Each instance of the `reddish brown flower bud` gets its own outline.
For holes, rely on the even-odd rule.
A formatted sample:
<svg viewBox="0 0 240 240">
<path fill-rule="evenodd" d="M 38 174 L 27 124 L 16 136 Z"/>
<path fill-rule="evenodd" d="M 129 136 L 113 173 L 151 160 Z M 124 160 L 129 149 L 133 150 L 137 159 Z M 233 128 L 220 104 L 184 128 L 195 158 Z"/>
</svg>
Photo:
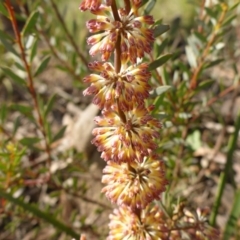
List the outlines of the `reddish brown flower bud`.
<svg viewBox="0 0 240 240">
<path fill-rule="evenodd" d="M 97 10 L 101 4 L 102 1 L 100 0 L 83 0 L 83 1 L 80 5 L 79 9 L 82 11 L 91 10 Z"/>
</svg>

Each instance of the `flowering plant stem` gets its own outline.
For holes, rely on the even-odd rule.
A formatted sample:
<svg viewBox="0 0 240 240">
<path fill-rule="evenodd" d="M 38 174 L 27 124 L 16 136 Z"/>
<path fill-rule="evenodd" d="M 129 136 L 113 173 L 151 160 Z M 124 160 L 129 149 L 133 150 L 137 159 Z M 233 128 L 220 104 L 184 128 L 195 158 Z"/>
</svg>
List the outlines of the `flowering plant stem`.
<svg viewBox="0 0 240 240">
<path fill-rule="evenodd" d="M 93 101 L 102 111 L 102 116 L 94 118 L 98 127 L 93 130 L 94 139 L 92 141 L 102 153 L 101 156 L 107 164 L 103 171 L 102 181 L 105 185 L 102 191 L 110 201 L 118 206 L 110 216 L 110 231 L 108 240 L 128 239 L 153 240 L 182 239 L 181 230 L 187 233 L 191 239 L 204 239 L 203 237 L 208 235 L 216 236 L 216 231 L 207 229 L 203 231 L 204 219 L 199 210 L 197 218 L 189 212 L 187 218 L 183 205 L 179 207 L 176 213 L 170 216 L 162 205 L 162 210 L 153 204 L 153 200 L 160 200 L 161 193 L 165 191 L 167 183 L 164 162 L 160 160 L 155 151 L 157 147 L 156 140 L 159 136 L 159 131 L 161 127 L 159 120 L 151 116 L 151 111 L 155 108 L 152 106 L 146 107 L 145 101 L 149 96 L 151 87 L 149 83 L 151 76 L 147 63 L 141 62 L 145 54 L 150 54 L 154 40 L 154 34 L 153 29 L 146 26 L 155 24 L 152 16 L 140 15 L 139 10 L 143 1 L 135 0 L 124 0 L 124 8 L 118 8 L 116 0 L 106 0 L 106 5 L 99 0 L 84 0 L 79 7 L 81 11 L 89 10 L 98 17 L 87 22 L 87 27 L 94 35 L 89 37 L 87 41 L 92 46 L 89 53 L 93 56 L 100 52 L 102 61 L 95 61 L 89 64 L 89 68 L 99 74 L 92 73 L 83 80 L 91 85 L 84 91 L 84 95 L 94 95 Z M 114 51 L 114 64 L 106 62 Z"/>
</svg>

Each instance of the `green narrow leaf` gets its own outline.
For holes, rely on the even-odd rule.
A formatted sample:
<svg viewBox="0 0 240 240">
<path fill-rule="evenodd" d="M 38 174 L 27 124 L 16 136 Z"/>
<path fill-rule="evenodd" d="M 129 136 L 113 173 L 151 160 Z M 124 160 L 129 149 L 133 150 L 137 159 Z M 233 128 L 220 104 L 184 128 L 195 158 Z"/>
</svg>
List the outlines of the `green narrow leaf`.
<svg viewBox="0 0 240 240">
<path fill-rule="evenodd" d="M 72 25 L 72 32 L 79 32 L 78 29 L 78 25 L 75 19 L 74 18 Z"/>
<path fill-rule="evenodd" d="M 232 11 L 237 8 L 240 3 L 240 2 L 235 3 L 232 7 L 229 8 L 229 12 Z"/>
<path fill-rule="evenodd" d="M 223 61 L 225 60 L 222 58 L 220 59 L 219 59 L 209 62 L 205 63 L 203 67 L 205 69 L 210 68 L 222 62 Z"/>
<path fill-rule="evenodd" d="M 53 138 L 52 141 L 52 143 L 62 138 L 64 134 L 67 127 L 68 126 L 63 126 Z"/>
<path fill-rule="evenodd" d="M 20 117 L 18 116 L 14 122 L 13 136 L 14 135 L 15 135 L 17 131 L 21 124 L 20 121 Z"/>
<path fill-rule="evenodd" d="M 180 69 L 180 71 L 183 75 L 183 79 L 188 80 L 189 80 L 189 79 L 191 75 L 191 73 L 189 67 L 184 63 L 180 62 L 179 61 L 178 66 Z"/>
<path fill-rule="evenodd" d="M 6 75 L 11 78 L 14 82 L 21 85 L 25 85 L 26 84 L 24 80 L 25 79 L 23 79 L 17 75 L 9 68 L 5 67 L 1 67 L 1 68 L 5 75 Z"/>
<path fill-rule="evenodd" d="M 150 14 L 150 13 L 154 7 L 156 3 L 156 0 L 150 0 L 150 1 L 144 11 L 145 16 L 146 15 Z"/>
<path fill-rule="evenodd" d="M 162 24 L 162 19 L 159 19 L 155 21 L 154 26 L 157 26 Z"/>
<path fill-rule="evenodd" d="M 5 39 L 10 40 L 8 41 L 14 42 L 14 41 L 13 37 L 8 34 L 4 31 L 3 32 L 0 28 L 0 36 Z"/>
<path fill-rule="evenodd" d="M 1 198 L 7 199 L 7 200 L 16 205 L 21 207 L 25 210 L 32 213 L 35 216 L 45 221 L 46 222 L 51 224 L 57 229 L 61 232 L 63 232 L 76 239 L 80 239 L 80 235 L 76 233 L 73 229 L 67 226 L 66 225 L 55 218 L 54 219 L 53 215 L 43 211 L 38 208 L 34 205 L 29 203 L 25 203 L 25 202 L 18 198 L 14 198 L 11 194 L 8 193 L 4 190 L 0 188 L 0 194 Z"/>
<path fill-rule="evenodd" d="M 202 34 L 196 31 L 193 31 L 193 34 L 202 42 L 206 43 L 207 41 L 206 37 Z"/>
<path fill-rule="evenodd" d="M 155 56 L 159 57 L 162 53 L 166 47 L 169 41 L 167 38 L 165 39 L 164 39 L 162 43 L 158 46 L 157 47 L 157 55 Z"/>
<path fill-rule="evenodd" d="M 2 173 L 3 171 L 3 173 L 8 171 L 8 166 L 5 162 L 1 163 L 0 161 L 0 168 Z M 4 175 L 6 174 L 2 175 L 4 176 L 3 178 L 1 175 L 0 180 L 2 183 L 5 181 L 5 176 Z M 0 156 L 4 158 L 4 157 L 7 158 L 7 156 L 2 156 L 1 152 L 0 155 Z"/>
<path fill-rule="evenodd" d="M 208 15 L 214 19 L 216 19 L 218 15 L 218 12 L 213 10 L 213 9 L 206 7 L 205 8 L 205 9 Z"/>
<path fill-rule="evenodd" d="M 153 94 L 157 96 L 154 102 L 154 103 L 155 109 L 154 107 L 153 113 L 156 113 L 159 107 L 162 103 L 164 99 L 164 97 L 163 93 L 164 93 L 171 89 L 173 87 L 166 85 L 162 86 L 160 86 L 153 90 L 155 91 L 152 91 L 152 95 Z"/>
<path fill-rule="evenodd" d="M 25 105 L 19 104 L 12 104 L 11 107 L 12 110 L 14 110 L 18 111 L 22 114 L 27 117 L 31 120 L 33 121 L 34 120 L 32 112 L 34 110 L 30 107 Z"/>
<path fill-rule="evenodd" d="M 8 17 L 8 12 L 4 5 L 2 4 L 4 3 L 0 3 L 0 14 L 1 12 L 4 16 Z"/>
<path fill-rule="evenodd" d="M 43 113 L 44 120 L 46 117 L 52 109 L 56 98 L 56 97 L 55 93 L 54 96 L 53 94 L 47 103 L 46 107 L 44 109 L 44 115 Z"/>
<path fill-rule="evenodd" d="M 35 30 L 36 26 L 36 23 L 38 19 L 39 15 L 39 12 L 38 11 L 34 11 L 34 13 L 33 11 L 27 20 L 24 27 L 22 31 L 22 35 L 25 36 L 27 34 L 31 34 L 34 28 Z"/>
<path fill-rule="evenodd" d="M 50 126 L 49 122 L 46 121 L 45 123 L 45 127 L 47 135 L 48 142 L 51 143 L 52 141 L 52 133 L 51 124 Z"/>
<path fill-rule="evenodd" d="M 19 57 L 19 55 L 15 49 L 13 47 L 13 42 L 14 42 L 11 37 L 4 32 L 0 30 L 0 40 L 6 49 L 8 51 L 14 54 L 15 56 Z"/>
<path fill-rule="evenodd" d="M 141 4 L 141 7 L 145 5 L 149 0 L 143 0 Z"/>
<path fill-rule="evenodd" d="M 22 145 L 30 147 L 39 142 L 41 139 L 34 137 L 26 137 L 24 138 L 19 141 Z"/>
<path fill-rule="evenodd" d="M 231 239 L 232 235 L 234 235 L 235 232 L 237 228 L 237 222 L 239 221 L 240 217 L 240 190 L 238 190 L 235 194 L 235 196 L 233 206 L 228 220 L 226 226 L 223 237 L 223 240 L 227 240 Z"/>
<path fill-rule="evenodd" d="M 38 44 L 38 40 L 37 37 L 33 44 L 31 51 L 30 57 L 30 61 L 32 62 L 35 56 L 36 56 Z"/>
<path fill-rule="evenodd" d="M 51 57 L 49 56 L 48 56 L 44 59 L 43 60 L 38 67 L 34 75 L 35 76 L 36 76 L 43 72 L 46 68 L 49 62 Z"/>
<path fill-rule="evenodd" d="M 170 75 L 167 71 L 165 67 L 164 66 L 163 73 L 163 77 L 166 85 L 170 85 L 171 79 Z"/>
<path fill-rule="evenodd" d="M 44 111 L 45 103 L 43 100 L 43 97 L 42 99 L 38 93 L 37 95 L 37 103 L 38 101 L 39 108 L 41 115 L 42 115 Z"/>
<path fill-rule="evenodd" d="M 60 65 L 56 65 L 56 68 L 64 72 L 65 72 L 69 73 L 69 69 Z"/>
<path fill-rule="evenodd" d="M 172 54 L 167 54 L 165 55 L 164 55 L 160 57 L 154 61 L 149 64 L 149 71 L 151 71 L 161 66 L 169 60 L 172 56 Z"/>
<path fill-rule="evenodd" d="M 223 22 L 222 27 L 229 25 L 233 20 L 237 18 L 238 15 L 237 14 L 229 17 Z"/>
<path fill-rule="evenodd" d="M 170 29 L 169 25 L 164 25 L 160 24 L 162 25 L 157 25 L 154 29 L 154 37 L 157 38 L 158 37 Z"/>
<path fill-rule="evenodd" d="M 205 80 L 201 82 L 200 83 L 197 90 L 199 91 L 205 89 L 209 89 L 215 81 L 216 80 Z"/>
<path fill-rule="evenodd" d="M 164 98 L 164 95 L 163 94 L 159 96 L 155 99 L 154 104 L 155 107 L 153 111 L 152 112 L 153 114 L 157 112 L 158 109 L 163 102 Z"/>
<path fill-rule="evenodd" d="M 0 107 L 0 119 L 1 123 L 4 123 L 5 119 L 6 120 L 8 109 L 7 110 L 7 105 L 5 104 L 1 104 Z"/>
<path fill-rule="evenodd" d="M 21 64 L 23 63 L 16 62 L 14 63 L 17 68 L 24 72 L 26 71 L 25 67 Z"/>
<path fill-rule="evenodd" d="M 77 58 L 78 60 L 76 52 L 75 51 L 72 55 L 72 59 L 71 64 L 72 67 L 77 66 L 78 61 L 77 62 Z"/>
</svg>

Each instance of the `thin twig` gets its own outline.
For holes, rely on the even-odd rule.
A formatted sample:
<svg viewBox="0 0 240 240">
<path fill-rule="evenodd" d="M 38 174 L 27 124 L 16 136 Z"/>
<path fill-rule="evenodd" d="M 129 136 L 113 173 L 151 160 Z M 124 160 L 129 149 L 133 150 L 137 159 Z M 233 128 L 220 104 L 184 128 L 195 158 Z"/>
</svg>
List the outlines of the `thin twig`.
<svg viewBox="0 0 240 240">
<path fill-rule="evenodd" d="M 54 57 L 68 70 L 71 75 L 77 79 L 81 80 L 82 82 L 82 78 L 78 75 L 75 73 L 75 69 L 66 61 L 65 61 L 60 57 L 58 53 L 52 45 L 49 40 L 44 30 L 36 26 L 38 34 L 39 32 L 43 38 L 43 39 L 49 48 Z M 27 16 L 25 17 L 29 17 L 30 13 L 24 7 L 24 14 Z"/>
<path fill-rule="evenodd" d="M 41 34 L 49 48 L 54 57 L 65 67 L 66 67 L 66 68 L 72 76 L 78 79 L 82 80 L 75 72 L 74 68 L 61 58 L 55 49 L 51 44 L 44 31 L 40 29 L 38 29 L 38 32 Z"/>
<path fill-rule="evenodd" d="M 218 35 L 217 35 L 219 28 L 220 30 L 221 25 L 223 22 L 227 12 L 227 6 L 224 5 L 222 8 L 223 10 L 214 28 L 212 35 L 208 41 L 204 50 L 203 49 L 203 54 L 199 57 L 198 61 L 198 65 L 196 69 L 194 71 L 191 78 L 190 83 L 190 89 L 194 90 L 197 86 L 197 79 L 200 73 L 210 50 Z"/>
<path fill-rule="evenodd" d="M 206 15 L 205 16 L 204 11 L 206 0 L 202 0 L 200 12 L 200 15 L 199 20 L 202 21 L 203 21 Z M 198 28 L 198 32 L 201 33 L 202 33 L 203 29 L 203 28 L 202 24 L 199 24 Z"/>
<path fill-rule="evenodd" d="M 65 31 L 66 35 L 74 48 L 79 57 L 82 61 L 86 67 L 87 69 L 88 67 L 88 62 L 84 55 L 81 53 L 73 37 L 70 33 L 60 13 L 57 6 L 54 1 L 55 0 L 50 0 L 50 2 L 57 17 L 62 26 L 64 31 Z"/>
<path fill-rule="evenodd" d="M 224 90 L 215 97 L 214 97 L 209 100 L 208 101 L 206 105 L 206 107 L 210 107 L 210 106 L 221 98 L 225 96 L 239 87 L 237 86 L 240 86 L 240 82 L 235 86 L 230 86 L 226 89 Z M 198 113 L 193 112 L 192 115 L 194 116 L 191 118 L 191 122 L 193 122 L 201 115 Z"/>
<path fill-rule="evenodd" d="M 220 27 L 225 17 L 227 10 L 227 6 L 223 4 L 223 10 L 217 22 L 213 32 L 212 35 L 207 43 L 202 55 L 199 57 L 198 61 L 199 63 L 197 67 L 194 71 L 191 78 L 190 83 L 190 88 L 187 92 L 185 96 L 185 101 L 191 101 L 191 100 L 194 95 L 192 91 L 192 90 L 196 89 L 197 85 L 197 80 L 200 73 L 210 50 L 210 49 L 215 41 L 217 36 L 218 30 Z M 201 115 L 196 116 L 195 114 L 195 116 L 188 120 L 186 123 L 184 131 L 182 131 L 182 139 L 185 140 L 188 135 L 189 127 L 190 123 L 191 123 L 196 120 L 196 118 L 200 116 Z M 180 168 L 180 162 L 182 158 L 184 151 L 184 147 L 185 146 L 181 145 L 179 150 L 178 159 L 176 163 L 175 174 L 178 175 Z"/>
<path fill-rule="evenodd" d="M 37 94 L 34 87 L 32 74 L 31 71 L 30 65 L 27 60 L 24 47 L 22 43 L 20 32 L 19 32 L 15 15 L 13 8 L 11 4 L 10 0 L 6 0 L 5 3 L 6 8 L 7 8 L 14 32 L 16 40 L 16 42 L 18 45 L 20 50 L 21 58 L 25 67 L 25 68 L 27 75 L 27 86 L 30 93 L 32 97 L 34 105 L 37 115 L 37 122 L 42 133 L 44 139 L 45 147 L 46 152 L 48 156 L 48 164 L 50 170 L 51 160 L 51 152 L 49 144 L 47 139 L 47 135 L 45 130 L 43 118 L 41 114 L 39 104 L 37 98 Z"/>
<path fill-rule="evenodd" d="M 87 197 L 84 195 L 79 194 L 71 191 L 71 190 L 65 188 L 60 185 L 56 184 L 56 183 L 51 181 L 50 184 L 51 185 L 52 185 L 58 190 L 62 190 L 69 194 L 70 195 L 77 197 L 89 203 L 93 204 L 98 205 L 106 209 L 112 210 L 112 207 L 110 207 L 107 205 L 96 200 L 90 199 L 92 198 Z"/>
</svg>

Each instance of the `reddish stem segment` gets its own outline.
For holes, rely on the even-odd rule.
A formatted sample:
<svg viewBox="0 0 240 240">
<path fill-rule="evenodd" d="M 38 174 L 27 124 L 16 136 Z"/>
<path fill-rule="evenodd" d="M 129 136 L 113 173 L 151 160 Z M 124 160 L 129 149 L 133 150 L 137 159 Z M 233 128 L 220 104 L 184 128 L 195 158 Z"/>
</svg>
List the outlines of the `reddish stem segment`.
<svg viewBox="0 0 240 240">
<path fill-rule="evenodd" d="M 25 67 L 25 68 L 27 75 L 27 82 L 28 80 L 27 86 L 30 93 L 32 97 L 34 105 L 34 107 L 37 113 L 37 121 L 40 129 L 43 135 L 45 146 L 46 152 L 48 156 L 48 165 L 50 168 L 51 160 L 51 152 L 50 147 L 48 143 L 46 131 L 45 131 L 43 118 L 40 112 L 40 110 L 37 98 L 37 94 L 34 87 L 32 74 L 31 73 L 31 69 L 26 57 L 25 51 L 23 46 L 20 33 L 18 29 L 17 23 L 14 11 L 10 0 L 5 0 L 5 5 L 9 14 L 9 17 L 11 21 L 15 36 L 16 40 L 16 42 L 18 45 L 20 49 L 21 58 Z"/>
<path fill-rule="evenodd" d="M 125 9 L 128 15 L 129 11 L 130 13 L 131 7 L 130 0 L 124 0 L 125 5 Z"/>
</svg>

